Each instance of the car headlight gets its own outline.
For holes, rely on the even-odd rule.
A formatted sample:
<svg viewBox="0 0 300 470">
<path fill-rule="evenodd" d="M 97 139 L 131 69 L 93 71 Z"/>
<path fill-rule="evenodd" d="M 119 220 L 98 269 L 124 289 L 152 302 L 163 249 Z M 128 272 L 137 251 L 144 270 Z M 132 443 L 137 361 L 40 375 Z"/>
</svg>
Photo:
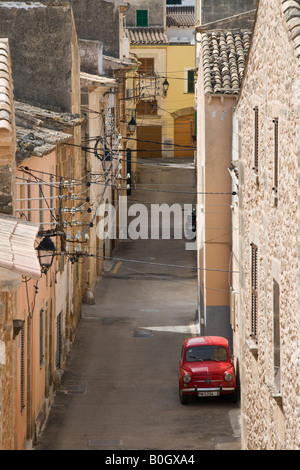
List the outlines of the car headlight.
<svg viewBox="0 0 300 470">
<path fill-rule="evenodd" d="M 191 376 L 189 375 L 185 375 L 183 378 L 184 383 L 189 383 L 191 380 Z"/>
<path fill-rule="evenodd" d="M 233 378 L 233 377 L 231 373 L 225 373 L 225 376 L 224 377 L 227 382 L 231 382 Z"/>
</svg>

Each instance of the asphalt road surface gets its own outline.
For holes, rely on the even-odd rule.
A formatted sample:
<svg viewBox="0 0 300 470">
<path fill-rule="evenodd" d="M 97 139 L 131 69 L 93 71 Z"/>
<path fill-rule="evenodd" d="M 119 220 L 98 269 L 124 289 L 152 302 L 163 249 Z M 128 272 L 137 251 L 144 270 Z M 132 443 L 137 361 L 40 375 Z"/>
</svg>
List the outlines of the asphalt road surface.
<svg viewBox="0 0 300 470">
<path fill-rule="evenodd" d="M 117 259 L 106 263 L 106 269 L 95 293 L 95 305 L 83 305 L 82 316 L 62 380 L 62 387 L 57 393 L 45 428 L 34 450 L 112 450 L 116 451 L 141 450 L 240 450 L 239 408 L 227 399 L 219 398 L 193 399 L 187 406 L 180 403 L 178 393 L 178 364 L 182 341 L 198 332 L 196 315 L 197 297 L 197 285 L 196 270 L 174 266 L 196 266 L 196 251 L 185 251 L 185 240 L 125 240 L 120 243 L 114 255 Z M 182 191 L 195 189 L 195 172 L 192 165 L 177 165 L 162 170 L 151 166 L 143 168 L 143 178 L 139 180 L 140 187 L 175 188 Z M 194 202 L 193 195 L 142 191 L 132 192 L 131 200 L 165 202 Z"/>
</svg>

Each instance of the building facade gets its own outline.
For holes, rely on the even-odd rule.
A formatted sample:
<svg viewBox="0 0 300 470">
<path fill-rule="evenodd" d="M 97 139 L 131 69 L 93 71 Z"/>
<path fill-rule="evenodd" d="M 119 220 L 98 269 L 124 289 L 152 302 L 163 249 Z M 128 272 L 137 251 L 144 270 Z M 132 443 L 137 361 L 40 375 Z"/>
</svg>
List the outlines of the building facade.
<svg viewBox="0 0 300 470">
<path fill-rule="evenodd" d="M 262 0 L 258 4 L 258 8 L 244 80 L 234 114 L 232 171 L 234 175 L 233 187 L 239 193 L 232 200 L 234 226 L 240 235 L 233 238 L 233 262 L 237 273 L 232 281 L 235 300 L 232 316 L 235 346 L 239 357 L 241 381 L 242 448 L 249 450 L 299 450 L 299 186 L 299 134 L 300 128 L 299 25 L 300 6 L 298 1 Z"/>
<path fill-rule="evenodd" d="M 5 93 L 1 102 L 0 145 L 1 150 L 0 169 L 1 194 L 0 199 L 0 211 L 7 217 L 16 216 L 10 226 L 15 227 L 17 219 L 21 233 L 29 232 L 27 256 L 25 260 L 26 268 L 15 270 L 12 262 L 7 263 L 3 242 L 8 243 L 9 235 L 5 229 L 6 220 L 0 222 L 0 406 L 0 449 L 30 449 L 38 437 L 47 417 L 54 395 L 61 384 L 61 380 L 80 317 L 82 301 L 94 303 L 93 290 L 102 273 L 104 259 L 110 258 L 119 236 L 118 217 L 120 198 L 127 190 L 127 159 L 126 72 L 136 66 L 128 56 L 128 40 L 124 35 L 123 12 L 128 8 L 124 2 L 102 1 L 101 15 L 112 22 L 111 30 L 118 30 L 117 42 L 110 41 L 111 34 L 106 30 L 107 41 L 90 27 L 88 37 L 80 21 L 82 2 L 74 6 L 74 12 L 69 2 L 33 2 L 29 3 L 21 2 L 1 2 L 1 28 L 9 38 L 1 41 L 0 51 L 2 58 L 0 72 L 1 85 Z M 115 237 L 106 239 L 98 210 L 107 204 L 113 204 L 117 215 Z M 51 239 L 55 250 L 51 265 L 46 266 L 41 244 Z M 89 6 L 88 14 L 96 24 L 98 3 L 87 2 Z M 27 268 L 37 262 L 38 271 Z M 11 45 L 12 67 L 7 45 Z M 42 254 L 39 266 L 37 253 Z M 80 31 L 81 37 L 77 37 L 77 27 Z"/>
<path fill-rule="evenodd" d="M 232 139 L 232 113 L 236 104 L 244 73 L 250 42 L 251 33 L 244 25 L 243 19 L 238 14 L 230 22 L 230 29 L 222 20 L 197 26 L 197 87 L 196 91 L 197 103 L 197 218 L 197 248 L 199 272 L 198 279 L 198 306 L 200 325 L 200 331 L 204 334 L 226 336 L 233 351 L 232 332 L 230 321 L 231 288 L 232 228 L 231 199 L 231 178 L 228 170 L 231 165 Z"/>
<path fill-rule="evenodd" d="M 167 79 L 169 83 L 169 87 L 166 98 L 167 119 L 166 123 L 167 131 L 167 141 L 170 149 L 165 156 L 194 158 L 196 143 L 196 120 L 195 99 L 194 93 L 195 89 L 195 41 L 194 37 L 195 19 L 195 6 L 167 6 L 167 11 L 166 22 L 167 26 L 166 31 L 169 42 L 167 49 Z"/>
<path fill-rule="evenodd" d="M 163 84 L 166 78 L 167 54 L 168 39 L 166 33 L 166 9 L 165 0 L 158 0 L 150 3 L 143 0 L 131 0 L 126 15 L 126 30 L 130 46 L 130 51 L 139 63 L 137 70 L 132 73 L 128 82 L 127 99 L 128 104 L 133 103 L 129 108 L 137 126 L 135 134 L 131 138 L 129 147 L 133 155 L 134 169 L 137 157 L 150 157 L 161 158 L 164 153 L 164 143 L 166 139 L 166 96 L 163 91 Z"/>
</svg>

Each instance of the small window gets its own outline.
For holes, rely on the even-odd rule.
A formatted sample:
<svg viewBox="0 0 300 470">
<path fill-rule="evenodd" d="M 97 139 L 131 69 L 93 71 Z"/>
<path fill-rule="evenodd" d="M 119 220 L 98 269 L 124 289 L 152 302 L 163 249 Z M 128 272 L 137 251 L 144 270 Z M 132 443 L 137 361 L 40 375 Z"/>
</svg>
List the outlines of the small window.
<svg viewBox="0 0 300 470">
<path fill-rule="evenodd" d="M 280 392 L 281 387 L 280 378 L 280 365 L 281 361 L 280 356 L 280 300 L 280 288 L 278 283 L 273 279 L 273 345 L 274 367 L 274 383 Z"/>
<path fill-rule="evenodd" d="M 61 367 L 61 363 L 62 343 L 62 313 L 60 312 L 57 317 L 56 324 L 56 349 L 55 362 L 56 368 L 60 368 Z"/>
<path fill-rule="evenodd" d="M 195 86 L 194 79 L 194 71 L 193 69 L 189 69 L 187 73 L 187 93 L 194 93 Z"/>
<path fill-rule="evenodd" d="M 147 77 L 151 77 L 153 76 L 155 71 L 154 58 L 138 58 L 138 60 L 140 63 L 141 64 L 138 69 L 138 74 Z"/>
<path fill-rule="evenodd" d="M 279 167 L 279 145 L 278 124 L 278 118 L 273 119 L 274 127 L 274 171 L 273 190 L 277 195 L 278 189 Z"/>
<path fill-rule="evenodd" d="M 259 155 L 259 113 L 258 106 L 253 107 L 254 113 L 254 159 L 253 163 L 254 163 L 253 169 L 256 174 L 258 173 Z"/>
<path fill-rule="evenodd" d="M 40 366 L 43 364 L 44 360 L 44 311 L 42 308 L 40 311 Z"/>
<path fill-rule="evenodd" d="M 257 322 L 258 300 L 258 250 L 257 245 L 251 244 L 251 335 L 255 340 L 257 337 Z"/>
<path fill-rule="evenodd" d="M 158 106 L 157 103 L 157 99 L 156 101 L 155 99 L 150 101 L 142 100 L 139 101 L 136 106 L 137 115 L 157 115 Z"/>
<path fill-rule="evenodd" d="M 27 210 L 28 208 L 27 216 L 27 220 L 30 221 L 31 221 L 31 184 L 30 179 L 27 179 Z"/>
<path fill-rule="evenodd" d="M 42 184 L 39 184 L 39 222 L 42 227 L 43 221 L 44 223 L 43 208 L 43 202 L 44 196 L 43 191 Z M 43 229 L 43 227 L 40 228 Z"/>
<path fill-rule="evenodd" d="M 136 13 L 136 26 L 139 27 L 147 27 L 148 25 L 148 10 L 137 10 Z"/>
<path fill-rule="evenodd" d="M 21 361 L 20 382 L 20 388 L 21 386 L 20 395 L 21 404 L 20 402 L 21 413 L 25 407 L 25 347 L 24 328 L 24 324 L 23 324 L 21 332 Z"/>
</svg>

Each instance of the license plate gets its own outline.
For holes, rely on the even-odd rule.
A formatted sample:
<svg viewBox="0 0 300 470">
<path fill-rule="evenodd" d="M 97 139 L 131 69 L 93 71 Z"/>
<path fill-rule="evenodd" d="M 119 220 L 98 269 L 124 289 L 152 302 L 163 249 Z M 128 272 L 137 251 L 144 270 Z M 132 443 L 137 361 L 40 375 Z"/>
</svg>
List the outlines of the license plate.
<svg viewBox="0 0 300 470">
<path fill-rule="evenodd" d="M 219 396 L 219 391 L 200 391 L 202 392 L 198 392 L 198 396 L 200 397 L 207 396 Z"/>
</svg>

